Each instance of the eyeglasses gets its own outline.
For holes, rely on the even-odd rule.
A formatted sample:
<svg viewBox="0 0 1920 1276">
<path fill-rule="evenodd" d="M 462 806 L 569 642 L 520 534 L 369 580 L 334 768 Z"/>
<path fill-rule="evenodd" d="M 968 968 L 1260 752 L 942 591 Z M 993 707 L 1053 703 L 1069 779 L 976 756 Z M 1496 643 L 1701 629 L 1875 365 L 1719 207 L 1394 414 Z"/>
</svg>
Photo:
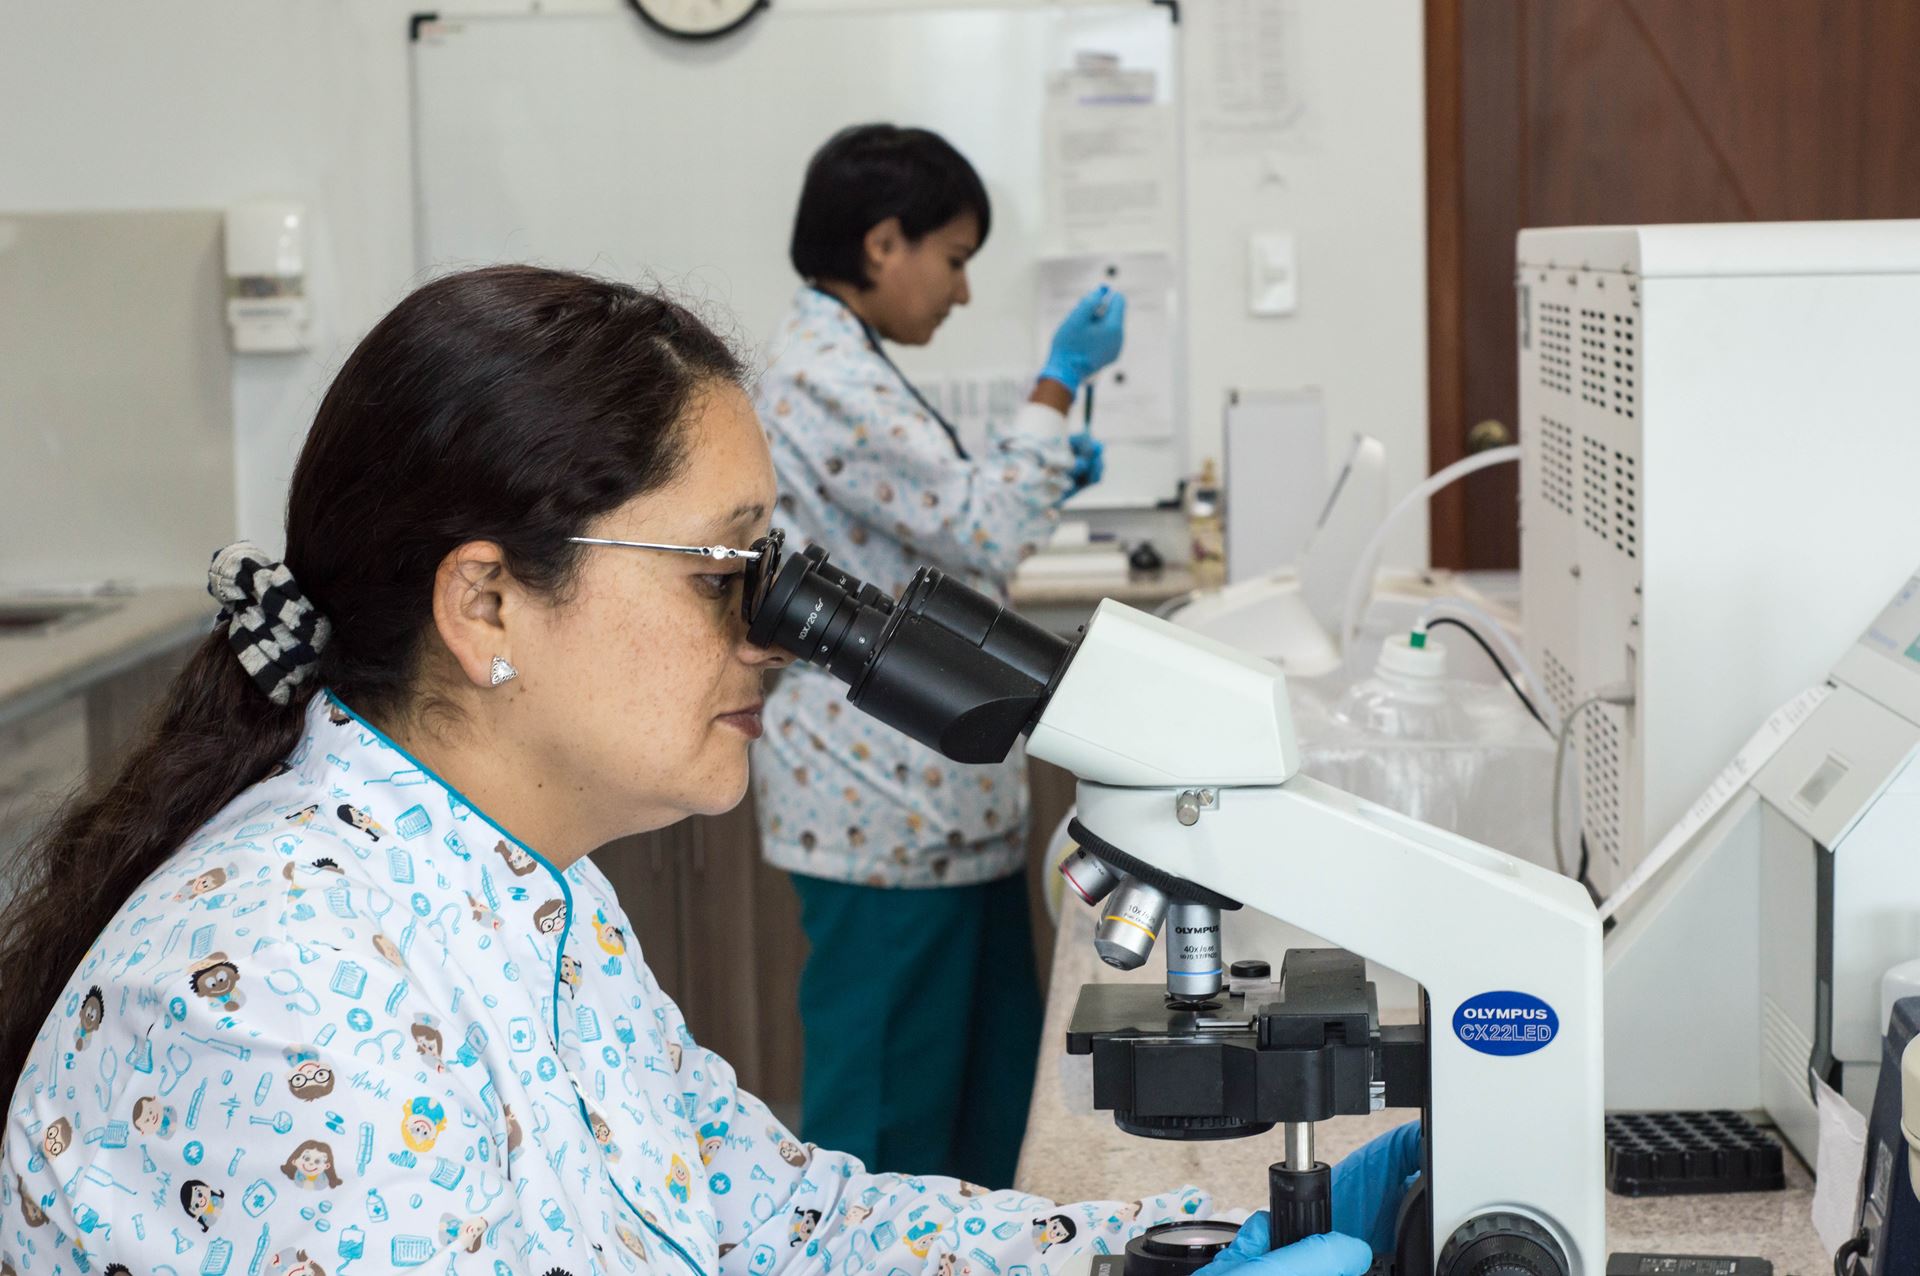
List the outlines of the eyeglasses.
<svg viewBox="0 0 1920 1276">
<path fill-rule="evenodd" d="M 569 541 L 578 544 L 638 549 L 702 557 L 716 561 L 744 561 L 748 564 L 743 571 L 742 616 L 749 624 L 753 620 L 779 568 L 784 541 L 784 531 L 776 527 L 744 549 L 718 545 L 704 546 L 644 542 L 588 537 L 570 537 Z"/>
</svg>

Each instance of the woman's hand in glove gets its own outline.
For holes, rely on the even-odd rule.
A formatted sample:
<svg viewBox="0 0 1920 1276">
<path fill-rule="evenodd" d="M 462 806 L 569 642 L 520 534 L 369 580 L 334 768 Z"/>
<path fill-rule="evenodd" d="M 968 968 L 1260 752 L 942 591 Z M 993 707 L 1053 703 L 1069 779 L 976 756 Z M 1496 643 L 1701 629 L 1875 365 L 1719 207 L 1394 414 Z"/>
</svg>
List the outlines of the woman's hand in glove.
<svg viewBox="0 0 1920 1276">
<path fill-rule="evenodd" d="M 1072 395 L 1085 380 L 1117 359 L 1123 345 L 1126 298 L 1102 284 L 1082 298 L 1056 329 L 1047 361 L 1039 378 L 1057 381 Z"/>
<path fill-rule="evenodd" d="M 1342 1160 L 1331 1172 L 1333 1231 L 1270 1252 L 1270 1220 L 1264 1210 L 1248 1219 L 1233 1242 L 1196 1276 L 1228 1276 L 1235 1268 L 1249 1267 L 1234 1276 L 1365 1276 L 1375 1252 L 1390 1252 L 1396 1244 L 1395 1230 L 1402 1201 L 1419 1174 L 1423 1161 L 1420 1123 L 1412 1121 L 1378 1137 Z"/>
<path fill-rule="evenodd" d="M 1252 1215 L 1242 1226 L 1234 1241 L 1195 1276 L 1301 1276 L 1366 1276 L 1374 1255 L 1366 1242 L 1338 1232 L 1312 1236 L 1278 1250 L 1269 1250 L 1269 1215 L 1264 1211 Z"/>
</svg>

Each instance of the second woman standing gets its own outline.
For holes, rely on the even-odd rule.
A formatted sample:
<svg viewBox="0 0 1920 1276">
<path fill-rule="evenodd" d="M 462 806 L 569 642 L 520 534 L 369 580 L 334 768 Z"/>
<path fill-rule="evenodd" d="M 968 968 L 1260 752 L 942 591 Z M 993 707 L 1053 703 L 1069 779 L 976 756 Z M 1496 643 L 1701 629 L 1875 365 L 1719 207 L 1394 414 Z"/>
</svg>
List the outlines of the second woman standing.
<svg viewBox="0 0 1920 1276">
<path fill-rule="evenodd" d="M 884 1165 L 1004 1186 L 1010 1184 L 1029 1105 L 1041 1016 L 1025 890 L 1026 760 L 1018 747 L 1000 766 L 959 766 L 850 710 L 840 684 L 815 670 L 794 668 L 770 697 L 754 780 L 765 857 L 793 874 L 811 950 L 799 993 L 805 1030 L 802 1135 Z M 1101 477 L 1100 444 L 1068 431 L 1066 414 L 1081 383 L 1120 354 L 1125 298 L 1097 289 L 1064 318 L 1028 402 L 975 453 L 891 362 L 882 342 L 926 345 L 953 307 L 969 302 L 967 266 L 990 230 L 990 202 L 977 172 L 947 141 L 930 131 L 868 124 L 839 132 L 810 161 L 789 254 L 803 281 L 755 398 L 779 475 L 781 518 L 796 544 L 819 540 L 849 573 L 896 594 L 920 566 L 933 565 L 984 591 L 1001 593 L 1017 563 L 1050 536 L 1061 500 Z"/>
</svg>

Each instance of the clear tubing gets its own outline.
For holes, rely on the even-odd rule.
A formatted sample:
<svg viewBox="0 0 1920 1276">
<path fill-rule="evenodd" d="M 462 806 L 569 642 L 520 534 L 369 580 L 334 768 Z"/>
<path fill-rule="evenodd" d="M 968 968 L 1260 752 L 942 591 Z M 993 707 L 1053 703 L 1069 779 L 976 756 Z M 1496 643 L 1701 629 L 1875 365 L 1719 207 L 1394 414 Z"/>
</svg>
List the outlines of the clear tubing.
<svg viewBox="0 0 1920 1276">
<path fill-rule="evenodd" d="M 1484 609 L 1466 599 L 1450 597 L 1436 600 L 1423 609 L 1414 627 L 1425 631 L 1433 620 L 1445 617 L 1467 622 L 1483 637 L 1499 649 L 1508 662 L 1509 668 L 1527 691 L 1552 732 L 1558 730 L 1558 712 L 1545 687 L 1519 645 L 1501 623 Z"/>
<path fill-rule="evenodd" d="M 1348 666 L 1352 671 L 1352 653 L 1365 608 L 1370 597 L 1378 559 L 1387 538 L 1399 520 L 1409 510 L 1426 502 L 1436 493 L 1462 477 L 1499 464 L 1519 460 L 1522 451 L 1518 445 L 1508 445 L 1469 456 L 1435 473 L 1407 493 L 1389 511 L 1367 543 L 1350 579 L 1338 639 Z"/>
</svg>

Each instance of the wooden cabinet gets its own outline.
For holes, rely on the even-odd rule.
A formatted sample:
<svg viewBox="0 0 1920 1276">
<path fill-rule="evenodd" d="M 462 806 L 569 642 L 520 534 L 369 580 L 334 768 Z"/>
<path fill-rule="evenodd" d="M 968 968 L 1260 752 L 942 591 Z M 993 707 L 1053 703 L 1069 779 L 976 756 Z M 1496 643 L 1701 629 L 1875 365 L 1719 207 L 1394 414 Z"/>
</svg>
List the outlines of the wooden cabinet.
<svg viewBox="0 0 1920 1276">
<path fill-rule="evenodd" d="M 0 722 L 0 901 L 10 895 L 14 858 L 67 796 L 85 781 L 113 774 L 191 652 L 192 642 L 174 645 L 143 661 L 106 676 L 83 682 L 71 695 L 40 710 Z"/>
<path fill-rule="evenodd" d="M 787 876 L 761 860 L 751 797 L 725 816 L 692 818 L 668 829 L 614 841 L 592 858 L 613 884 L 634 927 L 639 948 L 658 981 L 681 1008 L 696 1039 L 732 1063 L 743 1086 L 790 1116 L 800 1097 L 801 1033 L 796 990 L 808 947 L 800 928 L 797 897 Z M 1073 799 L 1073 779 L 1058 768 L 1034 761 L 1030 765 L 1031 807 L 1029 877 L 1038 970 L 1050 970 L 1053 930 L 1044 906 L 1044 875 L 1052 866 L 1038 863 L 1046 840 Z"/>
<path fill-rule="evenodd" d="M 693 818 L 666 829 L 619 840 L 594 853 L 594 862 L 610 878 L 633 925 L 642 955 L 664 989 L 679 1004 L 696 1039 L 732 1063 L 742 1085 L 771 1104 L 787 1108 L 798 1103 L 801 1049 L 796 987 L 807 948 L 799 924 L 798 899 L 786 875 L 761 861 L 751 798 L 723 816 Z"/>
</svg>

